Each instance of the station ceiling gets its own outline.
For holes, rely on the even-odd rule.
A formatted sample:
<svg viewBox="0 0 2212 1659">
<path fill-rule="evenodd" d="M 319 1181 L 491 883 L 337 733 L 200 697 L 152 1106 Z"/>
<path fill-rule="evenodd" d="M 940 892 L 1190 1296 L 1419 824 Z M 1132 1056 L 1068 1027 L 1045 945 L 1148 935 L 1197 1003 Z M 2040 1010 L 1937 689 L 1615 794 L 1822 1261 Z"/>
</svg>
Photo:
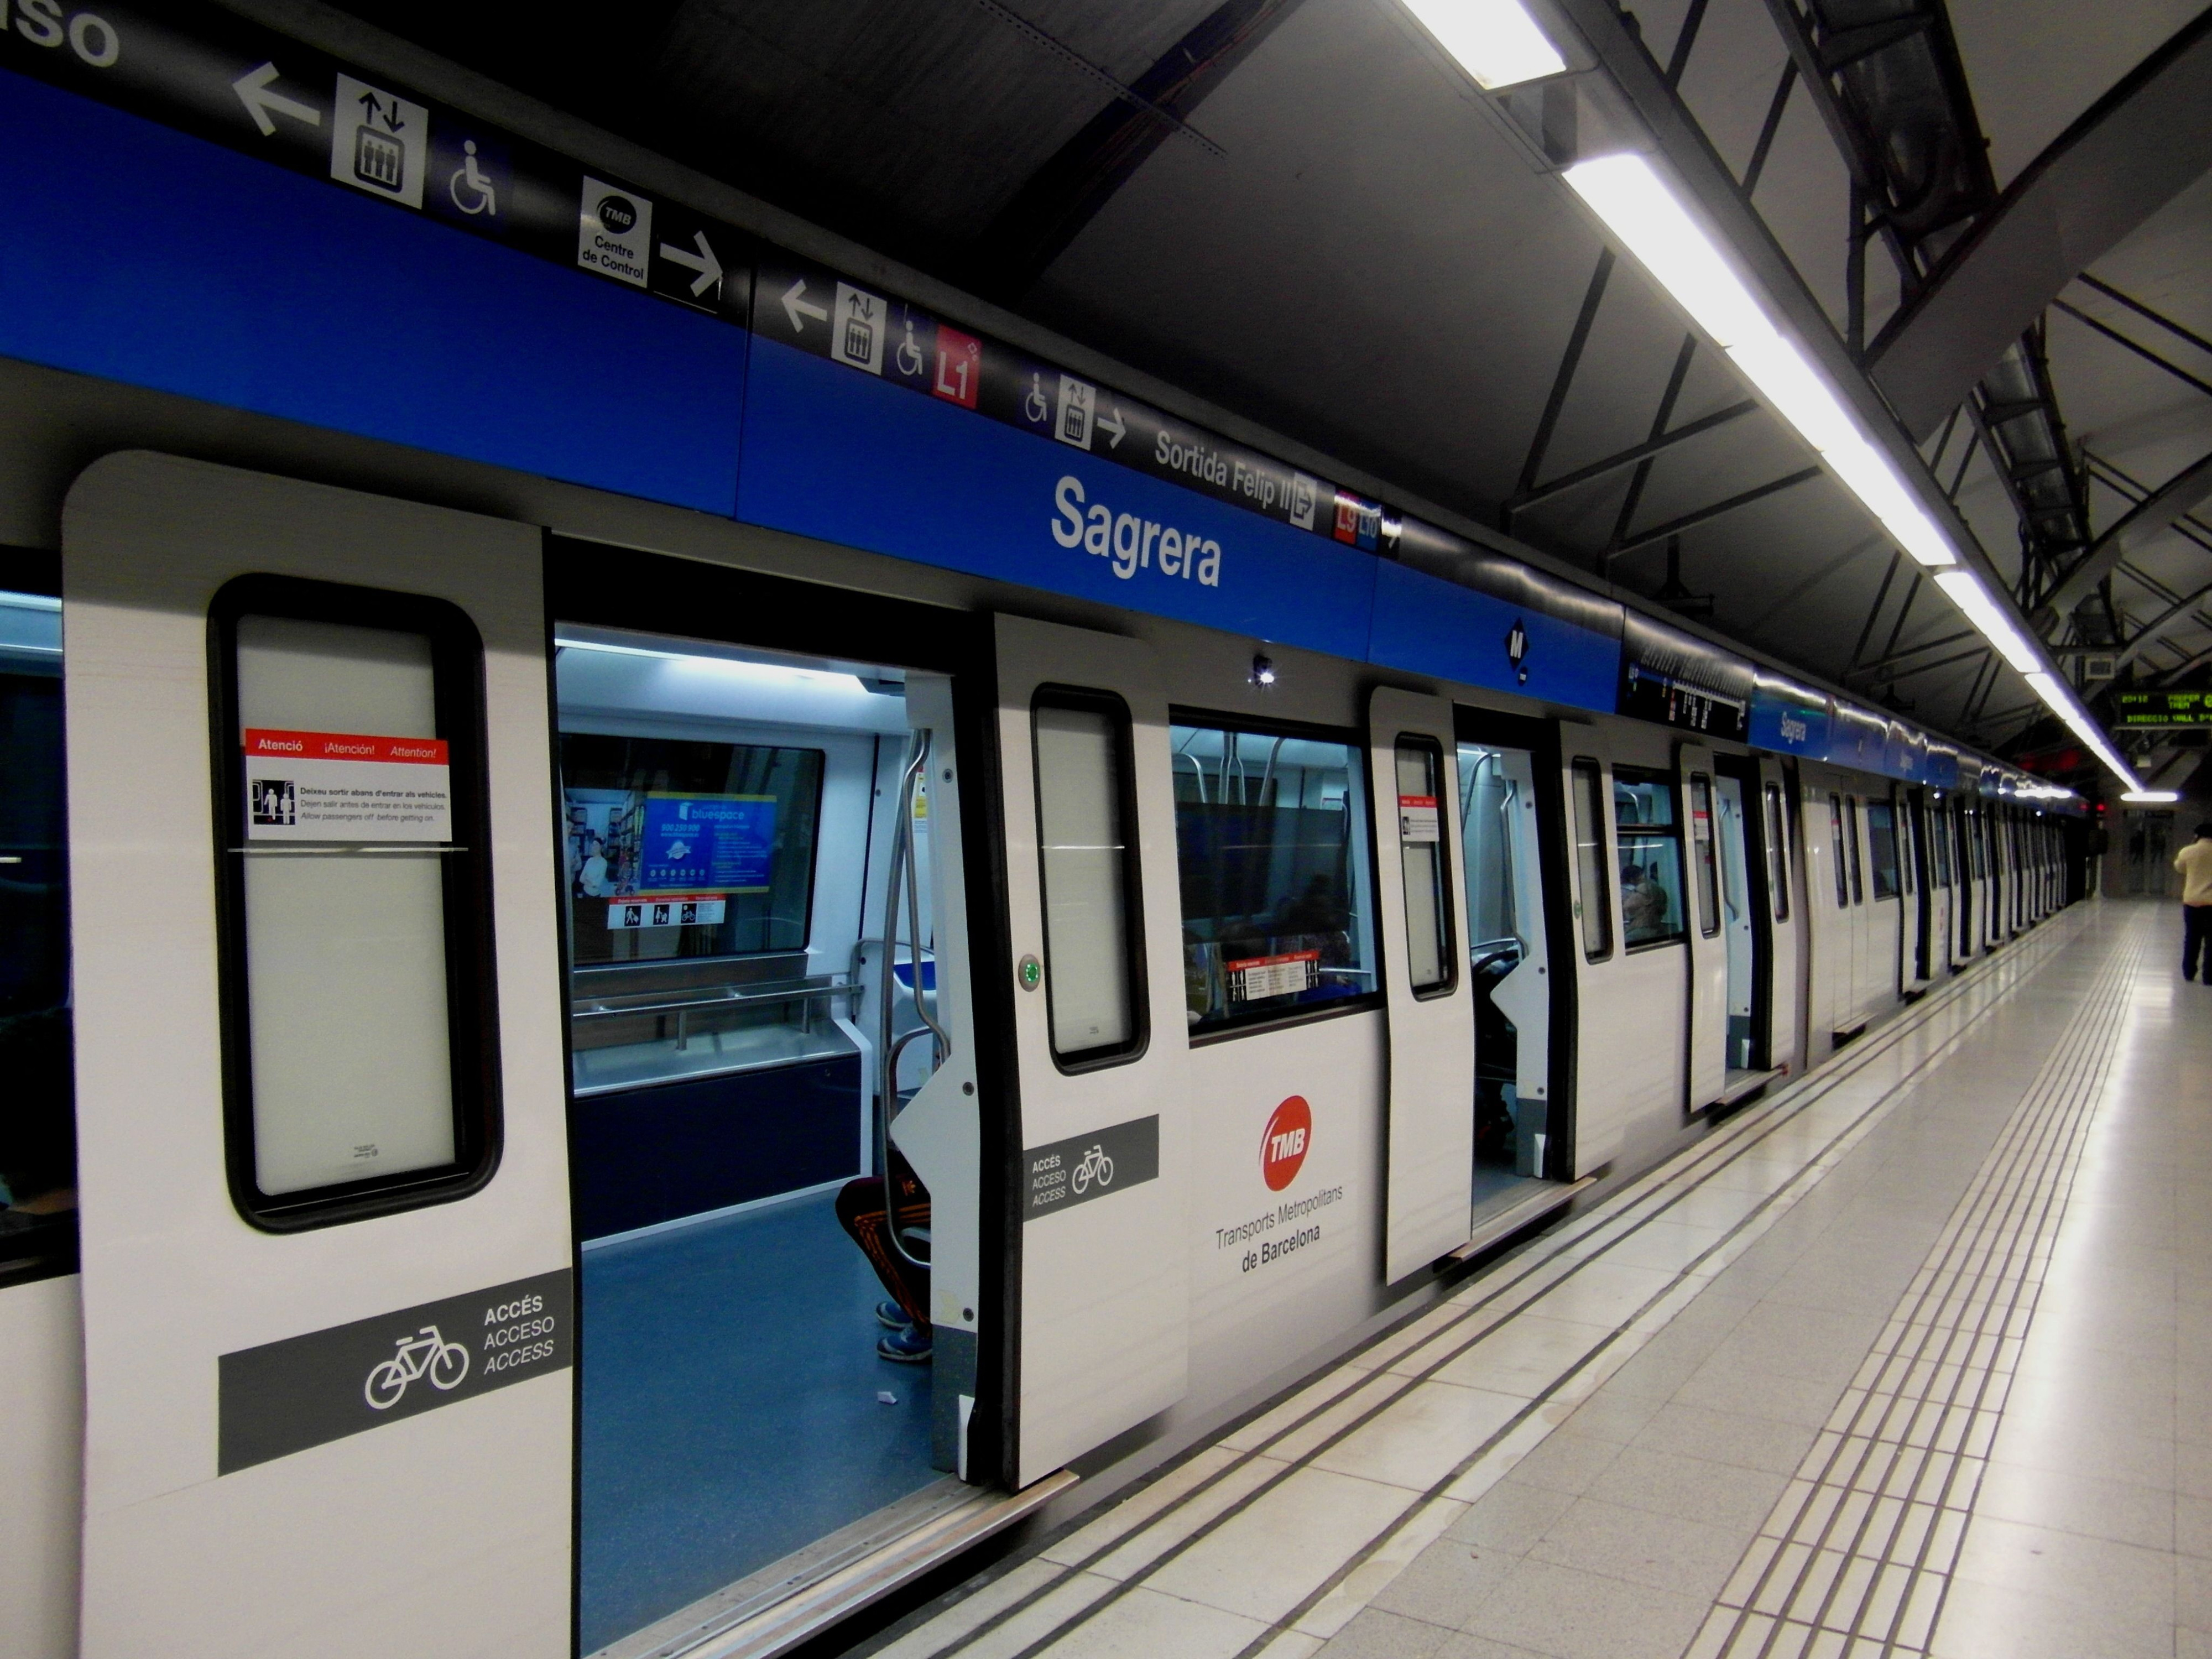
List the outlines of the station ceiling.
<svg viewBox="0 0 2212 1659">
<path fill-rule="evenodd" d="M 1748 389 L 1631 260 L 1607 260 L 1605 235 L 1556 174 L 1559 157 L 1610 143 L 1618 67 L 1568 46 L 1574 96 L 1484 94 L 1395 0 L 649 0 L 619 9 L 486 0 L 349 0 L 355 16 L 1005 307 L 1592 574 L 1675 605 L 1728 635 L 1988 748 L 2063 750 L 2070 742 L 1948 606 L 1833 478 L 1803 474 L 1814 458 Z M 2154 106 L 2144 77 L 2212 27 L 2188 0 L 1637 0 L 1623 13 L 1674 96 L 1835 332 L 1884 385 L 1886 328 L 1907 352 L 1936 351 L 1960 326 L 1931 309 L 1908 337 L 1899 304 L 1946 275 L 1965 314 L 1987 315 L 1998 219 L 2054 218 L 2046 244 L 2094 252 L 2034 293 L 2008 368 L 1897 405 L 2024 611 L 2060 592 L 2036 620 L 2101 714 L 2094 655 L 2122 655 L 2142 682 L 2201 684 L 2212 653 L 2212 503 L 2127 543 L 2084 599 L 2058 582 L 2142 498 L 2212 453 L 2212 103 Z M 2131 203 L 2090 238 L 2047 200 L 2063 185 L 2080 201 Z M 1579 0 L 1535 0 L 1530 9 L 1565 44 Z M 1574 476 L 1703 421 L 1649 459 Z M 2161 748 L 2147 768 L 2178 780 L 2193 757 Z M 1855 173 L 1867 256 L 1851 274 Z"/>
</svg>

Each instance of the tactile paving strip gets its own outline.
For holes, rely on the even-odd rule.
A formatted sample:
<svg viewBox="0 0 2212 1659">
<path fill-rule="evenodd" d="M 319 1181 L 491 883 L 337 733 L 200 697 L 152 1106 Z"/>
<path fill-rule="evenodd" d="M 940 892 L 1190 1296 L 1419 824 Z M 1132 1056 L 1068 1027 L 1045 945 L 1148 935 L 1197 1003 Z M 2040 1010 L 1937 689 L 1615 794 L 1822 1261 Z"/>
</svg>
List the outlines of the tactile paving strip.
<svg viewBox="0 0 2212 1659">
<path fill-rule="evenodd" d="M 1928 1653 L 2027 1331 L 2033 1318 L 2081 1153 L 2105 1088 L 2143 943 L 2114 952 L 2071 1018 L 1745 1558 L 1684 1659 L 1863 1659 Z"/>
</svg>

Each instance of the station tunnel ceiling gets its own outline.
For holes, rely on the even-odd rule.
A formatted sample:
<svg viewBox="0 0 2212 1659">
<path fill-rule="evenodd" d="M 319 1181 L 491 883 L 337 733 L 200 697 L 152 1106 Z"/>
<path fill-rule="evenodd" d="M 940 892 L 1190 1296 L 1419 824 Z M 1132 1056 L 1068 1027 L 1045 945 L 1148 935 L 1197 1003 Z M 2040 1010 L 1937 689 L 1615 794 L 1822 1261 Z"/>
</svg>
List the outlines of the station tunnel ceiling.
<svg viewBox="0 0 2212 1659">
<path fill-rule="evenodd" d="M 656 0 L 622 10 L 444 0 L 353 0 L 354 15 L 1340 459 L 1406 495 L 1435 503 L 1970 741 L 2015 751 L 2035 733 L 2036 700 L 1992 664 L 1872 520 L 1776 419 L 1631 262 L 1607 258 L 1604 236 L 1497 98 L 1482 93 L 1395 0 Z M 1855 349 L 1877 343 L 1924 270 L 1938 263 L 2157 52 L 2208 18 L 2185 0 L 2127 0 L 2095 9 L 2045 0 L 1638 0 L 1623 15 L 1832 325 Z M 2022 604 L 2139 500 L 2212 451 L 2212 177 L 2184 189 L 2101 255 L 2034 325 L 2013 367 L 2044 395 L 2032 418 L 1986 385 L 1922 449 Z M 2139 641 L 2125 672 L 2195 682 L 2212 635 L 2212 527 L 2187 515 L 2131 550 L 2080 614 L 2036 618 L 2065 663 Z M 1852 271 L 1855 140 L 1869 256 Z M 1620 456 L 1688 428 L 1691 434 L 1631 464 Z M 2074 514 L 2029 519 L 2039 488 Z"/>
</svg>

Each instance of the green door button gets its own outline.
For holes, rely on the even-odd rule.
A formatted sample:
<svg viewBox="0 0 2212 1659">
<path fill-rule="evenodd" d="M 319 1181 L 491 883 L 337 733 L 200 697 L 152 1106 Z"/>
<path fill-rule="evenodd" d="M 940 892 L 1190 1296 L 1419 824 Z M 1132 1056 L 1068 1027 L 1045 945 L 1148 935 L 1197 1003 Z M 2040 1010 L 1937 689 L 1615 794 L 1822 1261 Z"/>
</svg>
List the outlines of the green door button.
<svg viewBox="0 0 2212 1659">
<path fill-rule="evenodd" d="M 1018 978 L 1022 988 L 1026 991 L 1036 991 L 1042 983 L 1042 973 L 1041 962 L 1034 954 L 1027 954 L 1021 958 L 1018 966 Z"/>
</svg>

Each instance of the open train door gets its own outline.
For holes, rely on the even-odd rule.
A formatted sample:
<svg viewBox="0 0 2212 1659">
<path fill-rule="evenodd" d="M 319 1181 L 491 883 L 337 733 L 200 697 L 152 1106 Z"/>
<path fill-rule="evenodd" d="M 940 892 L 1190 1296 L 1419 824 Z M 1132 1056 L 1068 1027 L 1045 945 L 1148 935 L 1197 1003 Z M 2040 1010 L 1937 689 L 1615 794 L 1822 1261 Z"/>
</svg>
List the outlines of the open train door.
<svg viewBox="0 0 2212 1659">
<path fill-rule="evenodd" d="M 1382 957 L 1389 1036 L 1385 1254 L 1385 1279 L 1395 1282 L 1470 1241 L 1475 1151 L 1474 990 L 1466 954 L 1465 896 L 1457 854 L 1462 833 L 1454 709 L 1448 699 L 1382 687 L 1372 691 L 1370 706 L 1370 750 L 1378 852 L 1376 919 Z"/>
<path fill-rule="evenodd" d="M 1189 1121 L 1187 1024 L 1165 681 L 1152 650 L 1139 641 L 1009 617 L 996 618 L 999 717 L 1011 951 L 1012 1039 L 1018 1086 L 1018 1389 L 1013 1422 L 1015 1485 L 1024 1486 L 1176 1401 L 1187 1389 Z"/>
<path fill-rule="evenodd" d="M 85 1656 L 565 1655 L 570 1650 L 572 1426 L 571 1256 L 539 532 L 528 526 L 143 453 L 106 458 L 77 478 L 63 512 L 64 588 L 87 1413 L 82 1650 Z"/>
<path fill-rule="evenodd" d="M 1766 991 L 1763 1036 L 1756 1048 L 1756 1064 L 1783 1073 L 1802 1069 L 1800 1050 L 1803 1041 L 1805 997 L 1802 948 L 1802 922 L 1796 917 L 1804 889 L 1796 878 L 1802 872 L 1802 856 L 1794 829 L 1791 803 L 1796 799 L 1795 781 L 1779 758 L 1762 756 L 1756 760 L 1758 793 L 1754 818 L 1759 835 L 1759 896 L 1765 923 Z"/>
<path fill-rule="evenodd" d="M 1678 773 L 1683 794 L 1683 818 L 1689 830 L 1684 849 L 1687 861 L 1689 991 L 1686 1107 L 1693 1112 L 1721 1099 L 1727 1085 L 1729 997 L 1727 942 L 1723 936 L 1715 788 L 1716 767 L 1711 749 L 1686 744 L 1678 750 Z"/>
</svg>

